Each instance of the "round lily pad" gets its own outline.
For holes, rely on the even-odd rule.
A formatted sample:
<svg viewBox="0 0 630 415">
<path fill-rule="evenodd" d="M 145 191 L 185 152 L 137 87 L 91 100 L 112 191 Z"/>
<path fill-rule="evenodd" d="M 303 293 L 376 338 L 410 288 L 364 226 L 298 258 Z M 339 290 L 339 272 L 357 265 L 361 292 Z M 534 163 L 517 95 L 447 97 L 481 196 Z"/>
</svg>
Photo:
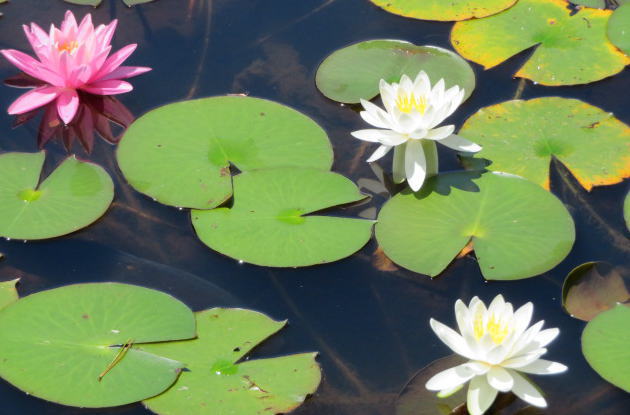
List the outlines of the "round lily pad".
<svg viewBox="0 0 630 415">
<path fill-rule="evenodd" d="M 608 37 L 611 42 L 627 55 L 630 55 L 630 3 L 627 3 L 616 9 L 609 20 L 607 30 Z"/>
<path fill-rule="evenodd" d="M 177 382 L 166 392 L 154 398 L 143 401 L 146 407 L 157 414 L 180 415 L 209 415 L 222 414 L 247 415 L 287 413 L 301 405 L 307 395 L 314 393 L 321 381 L 321 371 L 315 359 L 317 353 L 307 353 L 268 359 L 240 361 L 258 344 L 282 328 L 286 322 L 277 322 L 262 314 L 249 310 L 216 308 L 196 313 L 198 336 L 195 340 L 143 345 L 139 347 L 146 352 L 185 362 L 187 371 L 183 372 Z"/>
<path fill-rule="evenodd" d="M 588 191 L 594 186 L 618 183 L 630 175 L 630 128 L 615 118 L 612 114 L 578 100 L 555 97 L 545 97 L 527 101 L 515 100 L 502 103 L 482 109 L 468 119 L 458 133 L 483 147 L 477 156 L 493 161 L 488 169 L 518 174 L 549 189 L 549 167 L 552 156 L 559 159 Z"/>
<path fill-rule="evenodd" d="M 234 96 L 222 96 L 181 102 L 160 107 L 142 116 L 130 126 L 119 145 L 117 154 L 119 166 L 129 183 L 137 190 L 167 205 L 204 209 L 209 209 L 219 205 L 232 196 L 232 180 L 229 164 L 235 165 L 240 171 L 275 167 L 296 166 L 329 169 L 332 163 L 332 149 L 326 133 L 312 120 L 299 112 L 277 103 L 257 98 Z"/>
<path fill-rule="evenodd" d="M 234 204 L 232 208 L 219 208 L 212 210 L 195 210 L 191 212 L 193 224 L 199 238 L 212 249 L 236 259 L 259 265 L 278 267 L 298 267 L 330 262 L 349 256 L 365 245 L 370 238 L 373 221 L 360 219 L 314 215 L 310 214 L 324 209 L 361 200 L 365 197 L 350 180 L 336 173 L 312 169 L 280 168 L 246 172 L 234 177 Z"/>
<path fill-rule="evenodd" d="M 18 300 L 18 296 L 16 288 L 16 285 L 20 278 L 12 280 L 6 281 L 0 281 L 0 310 Z M 1 253 L 0 256 L 1 259 Z"/>
<path fill-rule="evenodd" d="M 346 103 L 359 103 L 361 99 L 370 100 L 379 94 L 379 82 L 382 78 L 388 82 L 399 82 L 404 73 L 413 79 L 421 70 L 425 71 L 434 83 L 443 77 L 447 87 L 458 85 L 465 90 L 465 98 L 468 98 L 475 88 L 475 75 L 470 65 L 463 59 L 451 51 L 433 46 L 417 46 L 409 42 L 397 40 L 370 40 L 357 43 L 335 51 L 324 60 L 318 69 L 316 76 L 317 87 L 327 97 L 333 100 Z"/>
<path fill-rule="evenodd" d="M 447 1 L 441 0 L 369 0 L 373 3 L 391 13 L 397 14 L 402 16 L 425 20 L 446 21 L 458 21 L 467 19 L 484 17 L 495 14 L 510 7 L 515 4 L 517 0 L 451 0 Z"/>
<path fill-rule="evenodd" d="M 467 244 L 471 241 L 484 278 L 492 280 L 512 280 L 526 278 L 543 273 L 557 265 L 569 253 L 575 238 L 574 223 L 562 203 L 553 195 L 530 181 L 511 175 L 488 172 L 452 172 L 438 175 L 431 179 L 419 193 L 414 194 L 408 189 L 390 199 L 381 210 L 376 227 L 376 238 L 387 256 L 396 263 L 413 271 L 432 276 L 439 275 Z"/>
<path fill-rule="evenodd" d="M 563 0 L 519 0 L 514 6 L 501 13 L 485 18 L 456 23 L 452 29 L 451 41 L 456 50 L 465 58 L 480 64 L 487 69 L 495 66 L 526 49 L 536 46 L 535 51 L 515 76 L 530 79 L 535 82 L 547 85 L 569 85 L 589 83 L 611 76 L 621 71 L 630 62 L 630 58 L 611 46 L 606 34 L 606 27 L 612 11 L 584 8 L 575 13 L 567 8 L 567 2 Z"/>
<path fill-rule="evenodd" d="M 630 392 L 630 348 L 630 329 L 630 307 L 619 303 L 616 307 L 600 314 L 587 324 L 582 335 L 582 351 L 587 361 L 597 373 L 609 382 L 625 391 Z"/>
<path fill-rule="evenodd" d="M 570 272 L 564 282 L 562 292 L 563 307 L 572 316 L 587 321 L 591 320 L 600 313 L 614 307 L 619 302 L 630 302 L 630 296 L 627 285 L 630 281 L 627 270 L 622 267 L 614 267 L 610 264 L 603 262 L 588 262 L 577 267 Z"/>
<path fill-rule="evenodd" d="M 32 395 L 61 404 L 82 407 L 107 407 L 131 403 L 159 394 L 175 381 L 183 365 L 174 360 L 128 347 L 133 343 L 188 339 L 195 336 L 195 322 L 193 313 L 183 304 L 165 293 L 136 286 L 114 283 L 95 283 L 68 286 L 38 293 L 23 298 L 0 311 L 0 376 L 17 387 Z"/>
<path fill-rule="evenodd" d="M 101 167 L 91 163 L 79 161 L 73 156 L 66 159 L 44 180 L 38 186 L 45 156 L 44 151 L 37 153 L 7 153 L 0 155 L 0 235 L 8 238 L 29 240 L 55 237 L 73 232 L 89 225 L 103 215 L 111 203 L 114 194 L 112 179 Z"/>
</svg>

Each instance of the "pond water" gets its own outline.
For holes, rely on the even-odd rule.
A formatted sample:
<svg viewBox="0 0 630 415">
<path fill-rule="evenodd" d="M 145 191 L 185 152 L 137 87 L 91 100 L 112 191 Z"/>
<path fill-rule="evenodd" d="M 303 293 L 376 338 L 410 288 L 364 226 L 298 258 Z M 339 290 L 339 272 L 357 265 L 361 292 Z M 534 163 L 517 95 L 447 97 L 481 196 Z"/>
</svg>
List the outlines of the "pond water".
<svg viewBox="0 0 630 415">
<path fill-rule="evenodd" d="M 252 358 L 274 356 L 316 350 L 325 375 L 317 394 L 296 410 L 295 414 L 393 414 L 396 396 L 417 370 L 450 352 L 430 330 L 429 317 L 453 325 L 453 302 L 477 295 L 486 301 L 500 293 L 517 306 L 532 300 L 536 319 L 545 319 L 547 327 L 559 327 L 562 335 L 551 345 L 547 358 L 567 364 L 570 371 L 563 375 L 535 377 L 549 399 L 548 414 L 623 414 L 630 405 L 630 396 L 601 379 L 588 365 L 580 352 L 580 337 L 584 323 L 565 314 L 561 307 L 561 284 L 570 269 L 586 261 L 601 260 L 628 268 L 630 245 L 620 210 L 630 182 L 584 191 L 562 166 L 554 165 L 551 182 L 553 192 L 564 202 L 575 220 L 578 238 L 569 256 L 551 271 L 535 278 L 513 282 L 484 282 L 473 255 L 455 261 L 435 280 L 400 268 L 380 269 L 374 240 L 353 256 L 335 263 L 299 269 L 272 269 L 243 264 L 210 250 L 195 237 L 187 212 L 155 203 L 127 185 L 115 165 L 114 147 L 99 139 L 89 156 L 75 144 L 77 155 L 104 166 L 116 181 L 116 199 L 106 215 L 94 225 L 69 236 L 38 242 L 0 241 L 0 251 L 6 255 L 0 264 L 0 280 L 21 276 L 20 295 L 74 283 L 96 281 L 119 281 L 147 286 L 173 294 L 197 311 L 219 305 L 256 309 L 276 319 L 289 319 L 288 327 L 253 351 Z M 348 132 L 366 127 L 354 111 L 320 95 L 313 81 L 318 64 L 332 51 L 354 42 L 376 38 L 404 39 L 420 45 L 430 44 L 449 48 L 450 23 L 422 22 L 390 15 L 365 0 L 164 0 L 128 9 L 120 0 L 106 0 L 96 9 L 66 4 L 60 0 L 19 0 L 0 6 L 0 47 L 31 51 L 19 25 L 33 20 L 43 26 L 60 21 L 66 8 L 80 15 L 90 11 L 99 24 L 115 18 L 121 20 L 114 41 L 115 49 L 132 42 L 140 45 L 128 64 L 151 66 L 153 71 L 132 81 L 136 90 L 119 98 L 137 116 L 163 104 L 189 98 L 238 93 L 280 101 L 312 117 L 327 131 L 335 149 L 334 169 L 355 181 L 375 178 L 365 159 L 366 147 Z M 526 83 L 521 97 L 561 96 L 577 98 L 615 114 L 624 123 L 630 123 L 627 93 L 630 89 L 630 71 L 593 84 L 575 87 L 544 87 Z M 527 51 L 486 72 L 475 64 L 478 89 L 451 119 L 458 126 L 479 108 L 514 98 L 520 80 L 510 77 L 531 53 Z M 36 399 L 0 380 L 0 414 L 149 414 L 140 404 L 101 410 L 84 410 L 62 406 Z M 37 122 L 11 129 L 11 117 L 0 111 L 0 151 L 36 151 Z M 60 142 L 48 144 L 47 170 L 59 162 L 66 154 Z M 386 198 L 377 194 L 369 204 L 347 208 L 342 214 L 355 215 L 369 207 L 379 208 Z M 440 152 L 442 170 L 460 169 L 454 152 Z M 6 108 L 21 91 L 2 87 L 2 108 Z M 16 69 L 0 59 L 0 78 L 16 74 Z"/>
</svg>

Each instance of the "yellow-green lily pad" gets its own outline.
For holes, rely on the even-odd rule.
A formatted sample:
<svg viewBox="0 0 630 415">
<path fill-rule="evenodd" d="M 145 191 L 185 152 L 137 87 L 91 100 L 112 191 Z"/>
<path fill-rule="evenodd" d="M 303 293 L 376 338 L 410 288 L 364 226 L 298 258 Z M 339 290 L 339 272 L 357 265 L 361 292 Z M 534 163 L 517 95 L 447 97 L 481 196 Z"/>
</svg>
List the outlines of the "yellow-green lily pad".
<svg viewBox="0 0 630 415">
<path fill-rule="evenodd" d="M 201 241 L 216 251 L 233 258 L 258 265 L 278 267 L 293 267 L 306 266 L 335 261 L 353 254 L 366 244 L 370 238 L 373 221 L 361 219 L 316 215 L 312 213 L 328 208 L 361 200 L 366 198 L 350 180 L 336 173 L 313 169 L 280 168 L 245 172 L 234 177 L 234 205 L 230 208 L 224 207 L 211 210 L 193 210 L 191 214 L 194 227 Z"/>
<path fill-rule="evenodd" d="M 373 3 L 391 13 L 407 17 L 425 20 L 446 21 L 457 21 L 490 16 L 508 8 L 514 5 L 517 0 L 406 0 L 369 0 Z"/>
<path fill-rule="evenodd" d="M 113 183 L 109 175 L 99 166 L 91 163 L 79 161 L 73 156 L 66 159 L 44 180 L 39 183 L 45 156 L 44 151 L 37 153 L 7 153 L 0 155 L 0 235 L 8 238 L 25 240 L 50 238 L 71 233 L 87 226 L 95 221 L 106 212 L 114 196 Z"/>
<path fill-rule="evenodd" d="M 615 184 L 630 176 L 630 127 L 616 119 L 612 114 L 578 100 L 555 97 L 546 97 L 526 101 L 518 100 L 509 101 L 481 109 L 467 120 L 458 133 L 483 147 L 478 156 L 492 161 L 488 169 L 512 173 L 526 178 L 548 189 L 550 159 L 554 157 L 562 162 L 572 173 L 585 189 L 589 190 L 594 186 Z"/>
<path fill-rule="evenodd" d="M 429 180 L 420 192 L 415 194 L 407 189 L 386 202 L 379 214 L 376 230 L 376 238 L 386 255 L 397 264 L 416 272 L 432 276 L 439 275 L 467 244 L 471 242 L 483 276 L 490 280 L 515 280 L 534 276 L 548 271 L 564 259 L 571 249 L 575 238 L 574 224 L 564 205 L 553 195 L 532 182 L 516 176 L 490 172 L 469 172 L 442 173 Z"/>
<path fill-rule="evenodd" d="M 317 353 L 306 353 L 273 358 L 242 361 L 244 357 L 261 342 L 282 328 L 286 322 L 275 321 L 264 315 L 250 310 L 216 308 L 196 313 L 197 327 L 197 338 L 193 340 L 142 345 L 138 348 L 145 352 L 162 356 L 177 361 L 186 362 L 186 370 L 169 390 L 159 396 L 143 401 L 149 410 L 162 415 L 212 415 L 221 414 L 250 415 L 288 413 L 303 403 L 307 396 L 315 392 L 321 380 L 321 371 L 315 359 Z"/>
<path fill-rule="evenodd" d="M 458 85 L 465 90 L 465 98 L 468 98 L 475 88 L 475 75 L 470 65 L 458 55 L 449 50 L 433 46 L 417 46 L 406 41 L 381 39 L 360 42 L 335 51 L 324 60 L 318 69 L 316 76 L 316 85 L 325 96 L 333 100 L 346 103 L 359 103 L 361 99 L 370 100 L 379 94 L 379 81 L 383 79 L 388 82 L 399 82 L 403 73 L 414 79 L 420 71 L 425 71 L 434 83 L 443 78 L 447 87 Z"/>
<path fill-rule="evenodd" d="M 627 55 L 630 55 L 630 3 L 626 3 L 614 11 L 608 23 L 607 32 L 609 40 L 618 48 Z"/>
<path fill-rule="evenodd" d="M 12 280 L 6 281 L 0 281 L 0 310 L 18 300 L 18 294 L 16 289 L 16 285 L 20 278 Z M 0 253 L 0 258 L 2 257 Z"/>
<path fill-rule="evenodd" d="M 465 58 L 480 64 L 487 69 L 495 66 L 526 49 L 537 46 L 531 56 L 515 75 L 545 85 L 570 85 L 590 83 L 613 75 L 621 71 L 629 63 L 630 59 L 614 47 L 608 40 L 606 29 L 612 11 L 587 8 L 583 8 L 573 14 L 567 7 L 567 2 L 563 0 L 519 0 L 514 6 L 498 14 L 485 18 L 456 23 L 452 29 L 451 41 L 456 50 Z"/>
</svg>

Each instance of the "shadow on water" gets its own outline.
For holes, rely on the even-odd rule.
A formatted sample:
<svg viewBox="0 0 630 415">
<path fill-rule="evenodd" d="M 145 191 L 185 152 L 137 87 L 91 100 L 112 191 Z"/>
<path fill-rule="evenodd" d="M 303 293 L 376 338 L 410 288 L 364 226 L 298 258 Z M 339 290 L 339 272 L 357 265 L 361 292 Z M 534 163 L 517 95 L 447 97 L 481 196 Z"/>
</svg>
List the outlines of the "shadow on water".
<svg viewBox="0 0 630 415">
<path fill-rule="evenodd" d="M 535 378 L 550 401 L 546 414 L 615 415 L 624 413 L 630 405 L 630 397 L 599 378 L 582 358 L 579 339 L 585 324 L 563 313 L 560 303 L 562 280 L 572 268 L 586 261 L 599 260 L 627 268 L 630 247 L 621 209 L 629 181 L 585 192 L 563 166 L 552 162 L 551 190 L 566 204 L 576 223 L 577 241 L 571 253 L 558 267 L 536 278 L 515 282 L 484 282 L 473 254 L 454 261 L 439 277 L 433 279 L 401 269 L 384 257 L 373 240 L 357 254 L 336 263 L 301 269 L 268 269 L 240 263 L 209 250 L 194 235 L 188 212 L 157 204 L 128 187 L 115 164 L 115 147 L 104 140 L 96 140 L 89 156 L 80 149 L 79 155 L 104 166 L 114 179 L 117 195 L 107 214 L 89 228 L 65 237 L 40 242 L 0 241 L 0 251 L 7 255 L 0 263 L 1 280 L 22 276 L 22 295 L 71 283 L 94 281 L 122 281 L 156 288 L 172 294 L 196 310 L 220 305 L 253 308 L 291 324 L 255 350 L 251 358 L 319 350 L 325 380 L 315 396 L 294 412 L 300 415 L 393 414 L 396 396 L 419 369 L 450 352 L 432 333 L 428 323 L 430 316 L 453 326 L 453 302 L 477 295 L 486 301 L 501 292 L 517 306 L 531 300 L 536 306 L 534 319 L 544 319 L 548 327 L 561 327 L 561 336 L 551 345 L 548 358 L 568 364 L 568 375 Z M 366 39 L 391 38 L 449 48 L 450 23 L 420 22 L 388 14 L 365 0 L 162 0 L 129 9 L 119 0 L 106 0 L 96 9 L 70 5 L 60 0 L 22 0 L 3 5 L 0 23 L 0 47 L 30 50 L 19 25 L 33 20 L 44 26 L 60 21 L 67 7 L 79 15 L 91 11 L 97 24 L 119 18 L 114 50 L 132 42 L 140 45 L 128 64 L 154 67 L 154 71 L 132 80 L 135 90 L 117 98 L 132 114 L 140 115 L 158 106 L 183 99 L 239 92 L 282 102 L 312 117 L 327 131 L 335 149 L 334 170 L 351 178 L 371 197 L 370 201 L 343 208 L 344 215 L 373 217 L 390 195 L 400 191 L 378 165 L 363 162 L 373 147 L 352 138 L 348 132 L 366 127 L 354 109 L 326 99 L 315 88 L 314 75 L 320 60 L 338 48 Z M 630 124 L 630 111 L 624 91 L 630 90 L 630 71 L 587 86 L 550 88 L 511 78 L 532 52 L 527 51 L 486 72 L 476 65 L 477 89 L 450 121 L 458 125 L 480 108 L 517 97 L 562 96 L 578 98 L 612 112 L 623 121 Z M 148 414 L 140 404 L 97 411 L 64 407 L 27 396 L 4 382 L 0 382 L 1 414 Z M 29 122 L 12 130 L 12 120 L 3 110 L 0 114 L 0 151 L 37 151 L 38 123 Z M 436 187 L 441 195 L 453 190 L 478 191 L 474 182 L 480 172 L 451 174 Z M 67 156 L 62 140 L 47 142 L 47 169 Z M 462 169 L 455 153 L 439 147 L 440 166 L 446 171 Z M 12 88 L 1 88 L 4 108 L 20 93 Z M 6 79 L 17 72 L 5 61 L 0 59 L 0 79 Z M 391 157 L 382 161 L 385 171 L 390 171 Z"/>
</svg>

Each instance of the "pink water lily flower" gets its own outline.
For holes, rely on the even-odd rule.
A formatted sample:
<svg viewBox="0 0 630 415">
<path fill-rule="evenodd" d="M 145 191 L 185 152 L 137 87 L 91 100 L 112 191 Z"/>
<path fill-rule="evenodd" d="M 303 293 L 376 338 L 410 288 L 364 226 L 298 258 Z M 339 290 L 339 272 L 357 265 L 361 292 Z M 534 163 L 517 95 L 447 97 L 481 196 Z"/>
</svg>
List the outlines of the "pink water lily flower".
<svg viewBox="0 0 630 415">
<path fill-rule="evenodd" d="M 88 13 L 78 25 L 73 12 L 67 11 L 59 29 L 52 24 L 48 34 L 34 22 L 29 26 L 24 25 L 24 31 L 38 59 L 16 50 L 9 49 L 0 51 L 9 61 L 25 73 L 46 83 L 18 97 L 9 107 L 8 113 L 12 115 L 25 113 L 55 101 L 59 116 L 64 123 L 68 124 L 75 116 L 79 107 L 79 90 L 98 95 L 113 95 L 128 92 L 133 89 L 131 84 L 122 80 L 147 72 L 151 68 L 126 66 L 120 66 L 133 52 L 137 45 L 130 44 L 109 56 L 111 49 L 110 43 L 117 25 L 117 19 L 106 25 L 100 25 L 95 28 Z"/>
</svg>

